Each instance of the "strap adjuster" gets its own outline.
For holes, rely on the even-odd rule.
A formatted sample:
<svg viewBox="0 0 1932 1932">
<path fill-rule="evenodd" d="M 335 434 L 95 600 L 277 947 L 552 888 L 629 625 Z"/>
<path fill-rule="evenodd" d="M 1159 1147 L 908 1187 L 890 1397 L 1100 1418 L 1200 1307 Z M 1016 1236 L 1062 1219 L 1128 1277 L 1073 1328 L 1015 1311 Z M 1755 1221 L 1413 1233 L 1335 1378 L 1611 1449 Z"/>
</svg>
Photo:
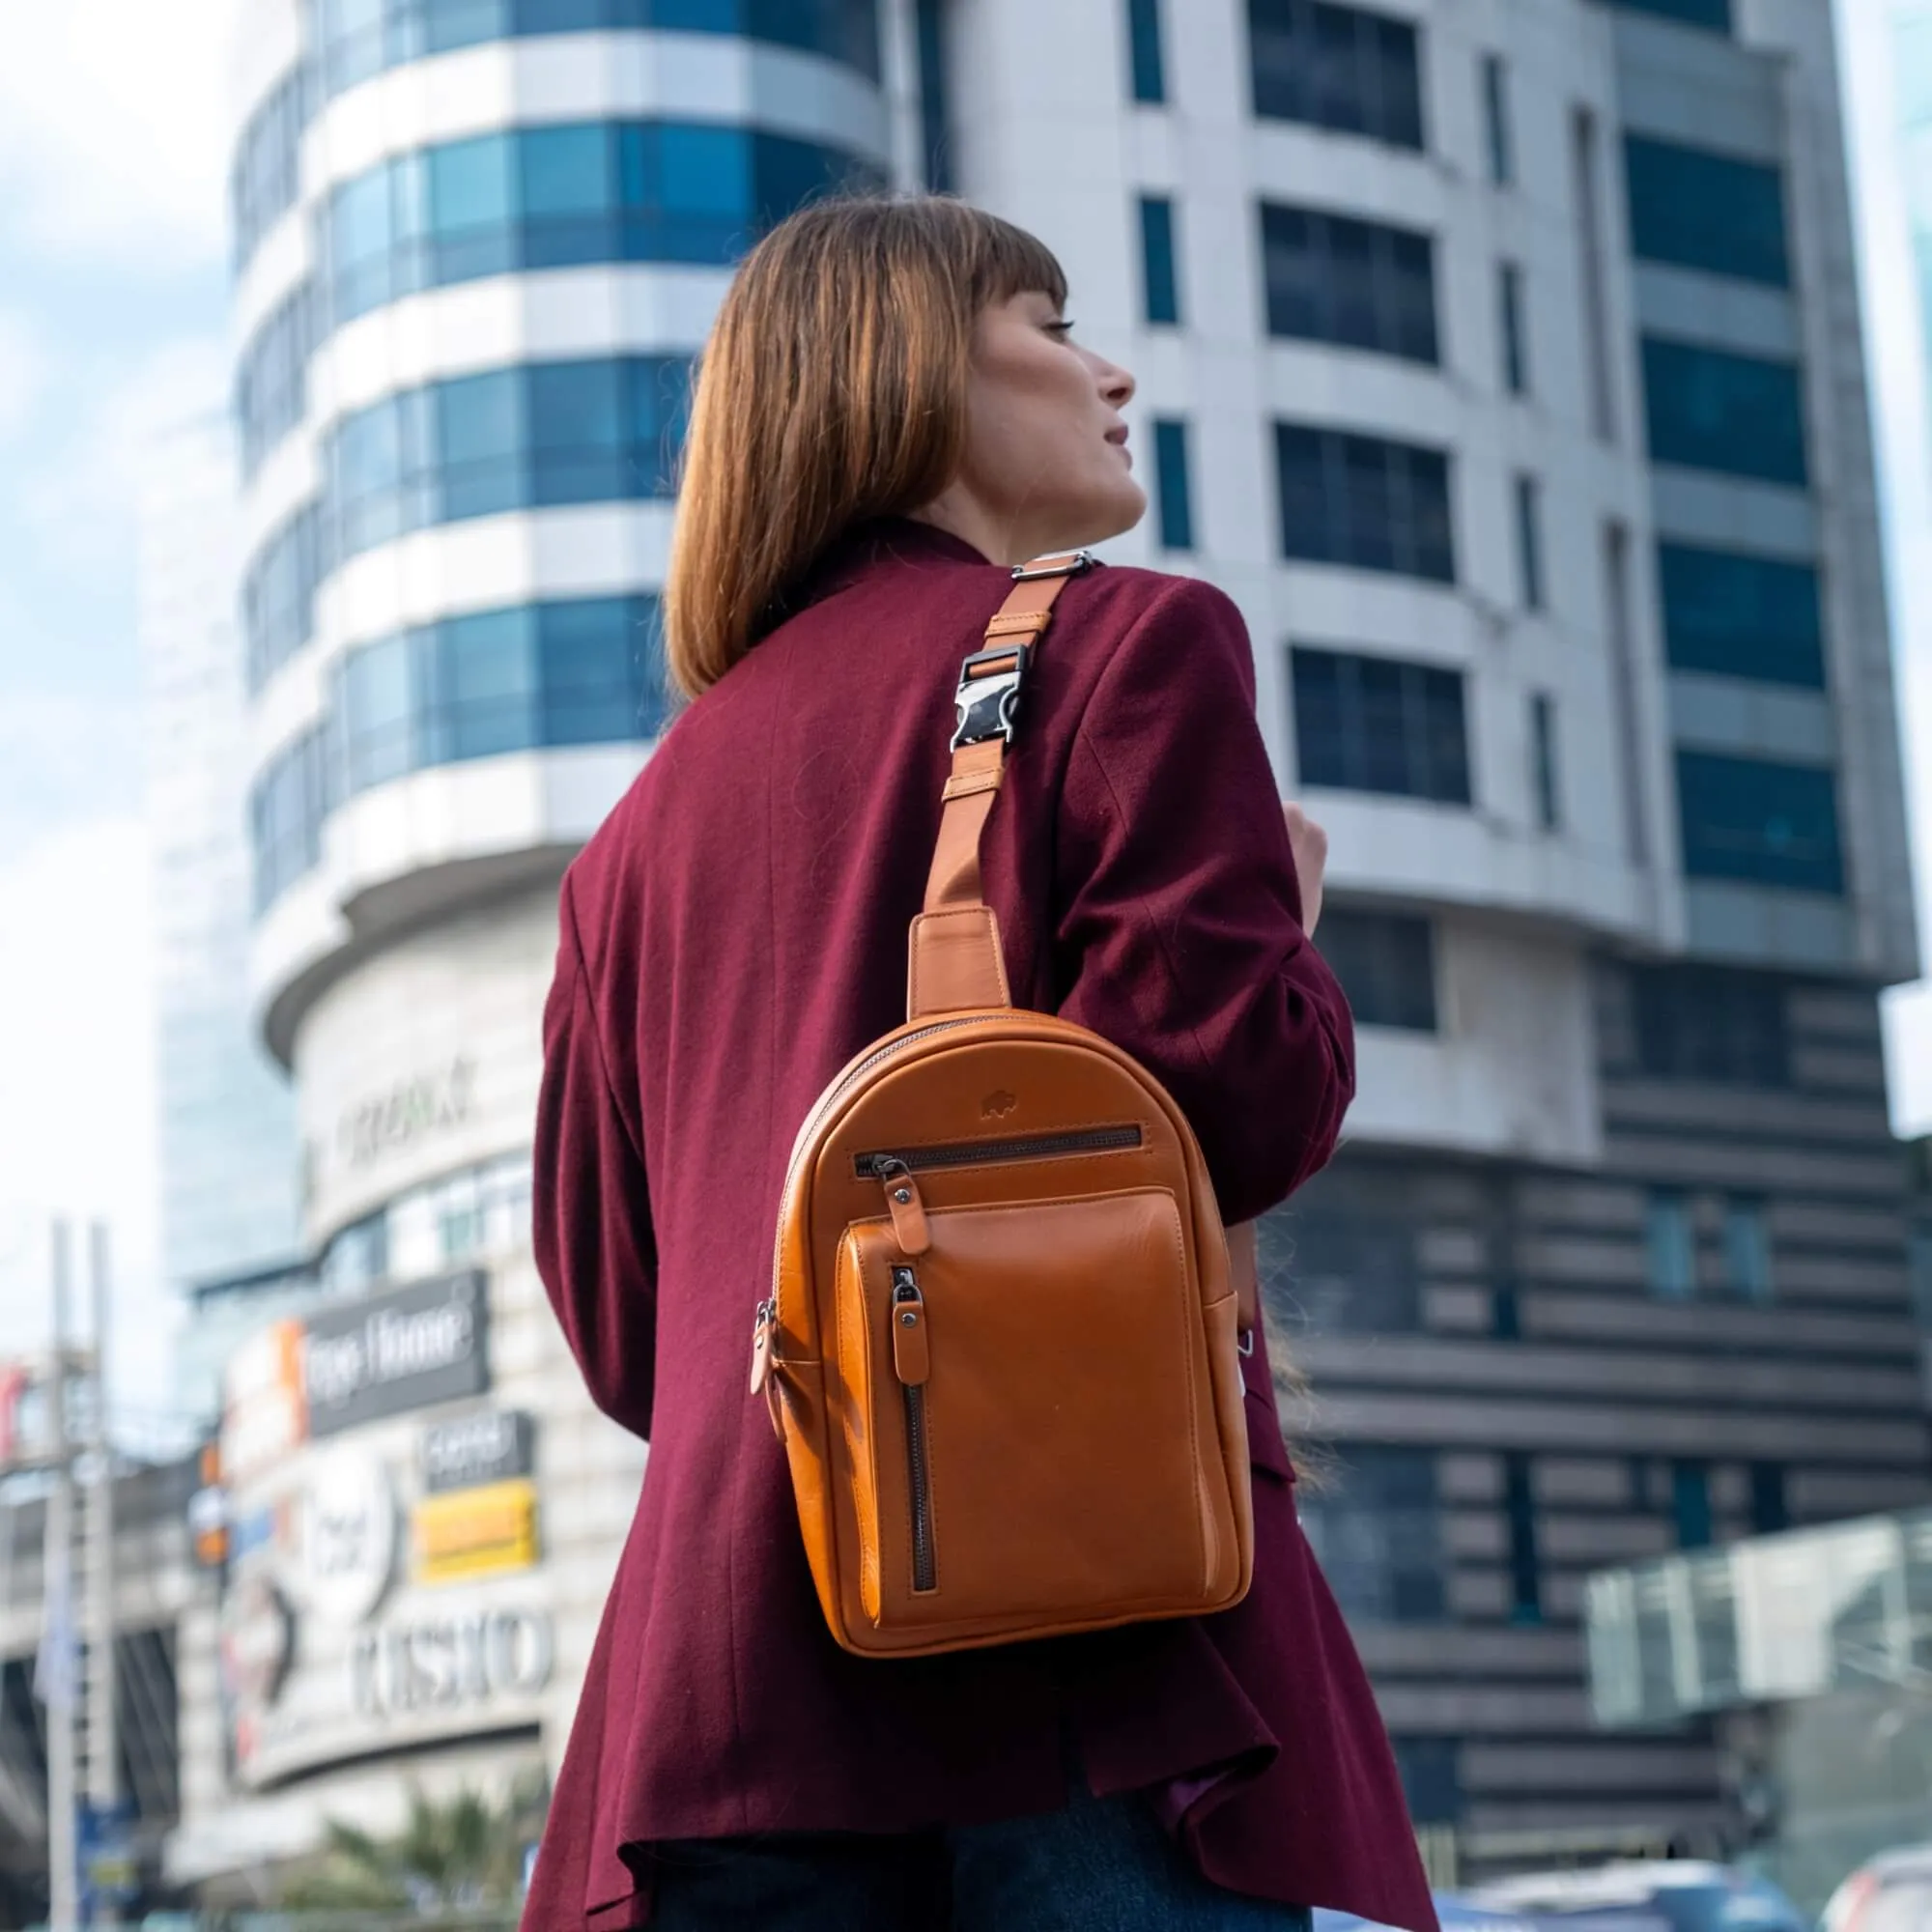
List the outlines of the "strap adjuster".
<svg viewBox="0 0 1932 1932">
<path fill-rule="evenodd" d="M 1083 549 L 1068 553 L 1057 554 L 1036 558 L 1012 568 L 1011 575 L 1014 582 L 1019 582 L 1083 574 L 1095 566 L 1097 559 L 1088 551 Z"/>
<path fill-rule="evenodd" d="M 1014 737 L 1020 691 L 1032 658 L 1028 644 L 1014 642 L 977 652 L 964 661 L 955 694 L 957 724 L 951 744 L 952 750 L 1001 737 L 1009 747 Z M 1000 663 L 1006 668 L 975 676 L 975 667 Z"/>
</svg>

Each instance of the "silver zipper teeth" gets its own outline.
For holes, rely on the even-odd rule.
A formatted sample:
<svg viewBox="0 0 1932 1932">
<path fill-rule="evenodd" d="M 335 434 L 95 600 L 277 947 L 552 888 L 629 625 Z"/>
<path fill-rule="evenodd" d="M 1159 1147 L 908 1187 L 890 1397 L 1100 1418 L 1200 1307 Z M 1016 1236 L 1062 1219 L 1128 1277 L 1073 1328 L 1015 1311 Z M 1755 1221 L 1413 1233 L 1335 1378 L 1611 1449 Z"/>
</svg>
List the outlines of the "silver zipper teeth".
<svg viewBox="0 0 1932 1932">
<path fill-rule="evenodd" d="M 781 1210 L 775 1235 L 771 1275 L 775 1331 L 781 1332 L 778 1290 L 784 1220 L 783 1204 L 788 1198 L 798 1158 L 816 1124 L 845 1092 L 870 1068 L 915 1043 L 950 1030 L 1003 1021 L 1011 1016 L 1007 1012 L 983 1014 L 939 1022 L 908 1034 L 868 1055 L 847 1072 L 831 1091 L 823 1094 L 798 1131 L 781 1194 Z"/>
<path fill-rule="evenodd" d="M 1059 1154 L 1129 1149 L 1142 1145 L 1142 1130 L 1136 1126 L 1120 1126 L 1055 1135 L 1023 1136 L 908 1149 L 903 1151 L 876 1151 L 855 1155 L 855 1171 L 860 1179 L 877 1179 L 888 1163 L 898 1163 L 911 1173 L 1051 1158 Z"/>
</svg>

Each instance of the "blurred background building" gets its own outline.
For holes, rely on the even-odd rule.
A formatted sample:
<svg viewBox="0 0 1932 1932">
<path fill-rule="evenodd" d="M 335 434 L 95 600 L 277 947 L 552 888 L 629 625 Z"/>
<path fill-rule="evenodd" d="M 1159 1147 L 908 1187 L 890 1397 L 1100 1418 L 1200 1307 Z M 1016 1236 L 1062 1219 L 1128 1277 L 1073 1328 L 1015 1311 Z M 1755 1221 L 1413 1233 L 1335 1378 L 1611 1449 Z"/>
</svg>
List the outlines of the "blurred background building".
<svg viewBox="0 0 1932 1932">
<path fill-rule="evenodd" d="M 239 558 L 237 483 L 232 426 L 219 406 L 172 429 L 143 454 L 148 469 L 140 506 L 139 617 L 145 682 L 147 814 L 151 840 L 156 956 L 156 1084 L 159 1105 L 161 1270 L 168 1287 L 187 1297 L 177 1366 L 177 1405 L 199 1425 L 214 1419 L 221 1361 L 250 1329 L 280 1311 L 282 1297 L 260 1291 L 265 1278 L 283 1285 L 300 1253 L 298 1143 L 293 1094 L 250 1025 L 247 964 L 251 924 L 247 716 L 236 596 Z"/>
<path fill-rule="evenodd" d="M 314 1844 L 324 1817 L 394 1818 L 406 1791 L 556 1761 L 644 1454 L 588 1411 L 528 1258 L 528 1144 L 559 871 L 639 768 L 665 715 L 654 629 L 686 376 L 736 256 L 764 223 L 839 182 L 949 186 L 1038 231 L 1066 262 L 1082 336 L 1139 373 L 1134 438 L 1153 511 L 1110 555 L 1212 577 L 1245 611 L 1276 768 L 1331 830 L 1333 885 L 1321 934 L 1361 1022 L 1361 1096 L 1336 1166 L 1264 1227 L 1268 1293 L 1312 1375 L 1336 1473 L 1303 1515 L 1372 1664 L 1420 1822 L 1454 1830 L 1470 1865 L 1728 1838 L 1745 1823 L 1707 1716 L 1659 1735 L 1594 1732 L 1584 1686 L 1583 1578 L 1600 1565 L 1923 1499 L 1932 1484 L 1907 1275 L 1906 1173 L 1888 1130 L 1876 995 L 1918 972 L 1832 14 L 1814 0 L 244 0 L 234 167 L 240 585 L 255 1027 L 293 1082 L 303 1184 L 294 1277 L 271 1251 L 219 1264 L 322 1296 L 254 1334 L 226 1370 L 227 1562 L 181 1625 L 184 1763 L 173 1875 L 239 1898 L 252 1869 Z"/>
</svg>

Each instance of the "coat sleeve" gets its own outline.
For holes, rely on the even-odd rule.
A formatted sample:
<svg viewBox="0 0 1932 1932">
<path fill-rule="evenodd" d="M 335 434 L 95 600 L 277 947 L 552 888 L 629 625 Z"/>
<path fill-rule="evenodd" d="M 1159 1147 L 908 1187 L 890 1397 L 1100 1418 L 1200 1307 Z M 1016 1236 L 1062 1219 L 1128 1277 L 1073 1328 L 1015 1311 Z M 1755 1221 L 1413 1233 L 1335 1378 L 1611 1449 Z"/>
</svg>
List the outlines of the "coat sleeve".
<svg viewBox="0 0 1932 1932">
<path fill-rule="evenodd" d="M 1198 581 L 1167 582 L 1115 647 L 1087 702 L 1071 750 L 1057 836 L 1056 947 L 1065 1015 L 1124 1047 L 1165 1084 L 1198 1133 L 1225 1219 L 1236 1224 L 1273 1207 L 1329 1158 L 1353 1090 L 1353 1033 L 1345 995 L 1300 926 L 1300 895 L 1277 788 L 1256 716 L 1252 655 L 1241 616 L 1227 596 Z"/>
<path fill-rule="evenodd" d="M 533 1152 L 532 1233 L 538 1271 L 593 1400 L 601 1409 L 641 1438 L 649 1435 L 655 1379 L 657 1260 L 642 1151 L 614 1096 L 586 977 L 567 877 L 560 901 L 560 941 L 556 973 L 543 1014 L 544 1061 Z"/>
</svg>

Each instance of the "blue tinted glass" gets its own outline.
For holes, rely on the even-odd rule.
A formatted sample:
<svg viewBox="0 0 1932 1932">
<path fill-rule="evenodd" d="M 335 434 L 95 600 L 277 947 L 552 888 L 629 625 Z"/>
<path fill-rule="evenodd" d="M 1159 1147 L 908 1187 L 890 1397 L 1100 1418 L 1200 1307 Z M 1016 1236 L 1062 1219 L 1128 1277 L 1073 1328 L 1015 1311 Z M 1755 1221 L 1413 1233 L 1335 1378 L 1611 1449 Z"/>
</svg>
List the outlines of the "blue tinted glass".
<svg viewBox="0 0 1932 1932">
<path fill-rule="evenodd" d="M 645 718 L 646 653 L 651 638 L 644 616 L 647 601 L 615 598 L 556 603 L 542 608 L 539 617 L 539 653 L 544 715 L 543 741 L 552 745 L 604 742 L 638 735 L 656 728 L 656 718 Z"/>
<path fill-rule="evenodd" d="M 434 233 L 440 240 L 473 229 L 506 226 L 512 214 L 511 136 L 490 134 L 427 150 L 430 222 Z"/>
<path fill-rule="evenodd" d="M 606 124 L 594 123 L 527 129 L 520 137 L 523 212 L 526 217 L 602 213 L 611 206 L 611 129 Z"/>
<path fill-rule="evenodd" d="M 510 9 L 507 0 L 421 0 L 421 51 L 434 54 L 500 38 L 510 31 Z M 397 58 L 410 58 L 414 50 L 398 50 Z"/>
<path fill-rule="evenodd" d="M 449 520 L 504 512 L 527 502 L 524 460 L 526 438 L 522 410 L 523 386 L 516 371 L 495 371 L 438 384 L 434 390 L 436 450 L 440 461 L 440 518 Z"/>
<path fill-rule="evenodd" d="M 1165 99 L 1165 91 L 1161 40 L 1160 0 L 1126 0 L 1132 96 L 1138 102 L 1158 103 Z"/>
<path fill-rule="evenodd" d="M 610 360 L 530 365 L 526 373 L 529 383 L 533 501 L 540 505 L 601 500 L 644 494 L 644 489 L 627 490 L 628 466 L 622 444 L 622 366 Z"/>
<path fill-rule="evenodd" d="M 634 360 L 630 365 L 626 401 L 630 426 L 628 436 L 635 486 L 632 494 L 671 496 L 687 421 L 691 382 L 690 365 L 683 357 L 652 357 Z"/>
<path fill-rule="evenodd" d="M 400 492 L 403 471 L 400 408 L 393 399 L 343 419 L 332 442 L 331 492 L 341 531 L 341 554 L 349 555 L 401 533 Z"/>
<path fill-rule="evenodd" d="M 876 169 L 812 144 L 779 135 L 759 133 L 752 137 L 753 186 L 750 205 L 757 229 L 769 228 L 791 212 L 816 198 L 843 188 L 872 188 L 885 185 L 884 179 Z"/>
<path fill-rule="evenodd" d="M 536 689 L 534 614 L 527 607 L 445 620 L 437 630 L 435 713 L 432 724 L 432 757 L 459 760 L 526 749 L 533 745 Z"/>
<path fill-rule="evenodd" d="M 1298 647 L 1292 651 L 1295 740 L 1300 775 L 1305 783 L 1466 805 L 1471 801 L 1462 675 L 1398 660 Z"/>
<path fill-rule="evenodd" d="M 1619 5 L 1630 11 L 1644 13 L 1726 33 L 1731 29 L 1731 0 L 1612 0 L 1612 4 Z"/>
<path fill-rule="evenodd" d="M 1158 420 L 1153 424 L 1158 530 L 1161 547 L 1173 551 L 1188 551 L 1194 548 L 1186 424 L 1178 420 Z"/>
<path fill-rule="evenodd" d="M 335 190 L 331 198 L 329 212 L 329 250 L 331 262 L 337 272 L 384 254 L 393 242 L 387 167 L 381 166 Z"/>
<path fill-rule="evenodd" d="M 399 635 L 352 653 L 343 660 L 336 691 L 336 723 L 341 742 L 341 764 L 347 791 L 351 795 L 407 774 L 419 761 L 412 729 L 417 701 L 412 687 L 410 639 Z"/>
<path fill-rule="evenodd" d="M 1801 486 L 1807 480 L 1800 374 L 1796 365 L 1646 335 L 1642 343 L 1649 449 L 1655 461 Z"/>
<path fill-rule="evenodd" d="M 1781 177 L 1777 169 L 1706 151 L 1632 135 L 1626 139 L 1626 167 L 1633 250 L 1636 257 L 1783 287 L 1789 280 Z"/>
<path fill-rule="evenodd" d="M 1822 689 L 1825 683 L 1820 585 L 1816 571 L 1806 564 L 1663 543 L 1658 552 L 1667 659 L 1677 668 Z"/>
<path fill-rule="evenodd" d="M 1420 74 L 1416 30 L 1412 24 L 1375 10 L 1316 0 L 1247 0 L 1253 101 L 1257 116 L 1283 118 L 1417 150 L 1423 146 Z"/>
<path fill-rule="evenodd" d="M 1836 895 L 1844 889 L 1833 771 L 1828 769 L 1679 751 L 1677 764 L 1685 867 L 1689 876 L 1730 879 Z"/>
<path fill-rule="evenodd" d="M 1679 1462 L 1673 1465 L 1673 1510 L 1678 1547 L 1684 1549 L 1706 1548 L 1714 1539 L 1708 1469 L 1700 1463 Z"/>
<path fill-rule="evenodd" d="M 526 35 L 582 31 L 602 27 L 643 26 L 656 24 L 650 0 L 516 0 L 514 33 Z"/>
<path fill-rule="evenodd" d="M 679 213 L 726 216 L 743 222 L 749 215 L 753 198 L 751 143 L 743 131 L 726 126 L 663 125 L 656 128 L 656 193 L 651 197 L 664 209 Z"/>
<path fill-rule="evenodd" d="M 1174 325 L 1179 322 L 1179 300 L 1177 274 L 1173 205 L 1164 197 L 1141 197 L 1140 204 L 1145 318 L 1150 325 Z"/>
</svg>

